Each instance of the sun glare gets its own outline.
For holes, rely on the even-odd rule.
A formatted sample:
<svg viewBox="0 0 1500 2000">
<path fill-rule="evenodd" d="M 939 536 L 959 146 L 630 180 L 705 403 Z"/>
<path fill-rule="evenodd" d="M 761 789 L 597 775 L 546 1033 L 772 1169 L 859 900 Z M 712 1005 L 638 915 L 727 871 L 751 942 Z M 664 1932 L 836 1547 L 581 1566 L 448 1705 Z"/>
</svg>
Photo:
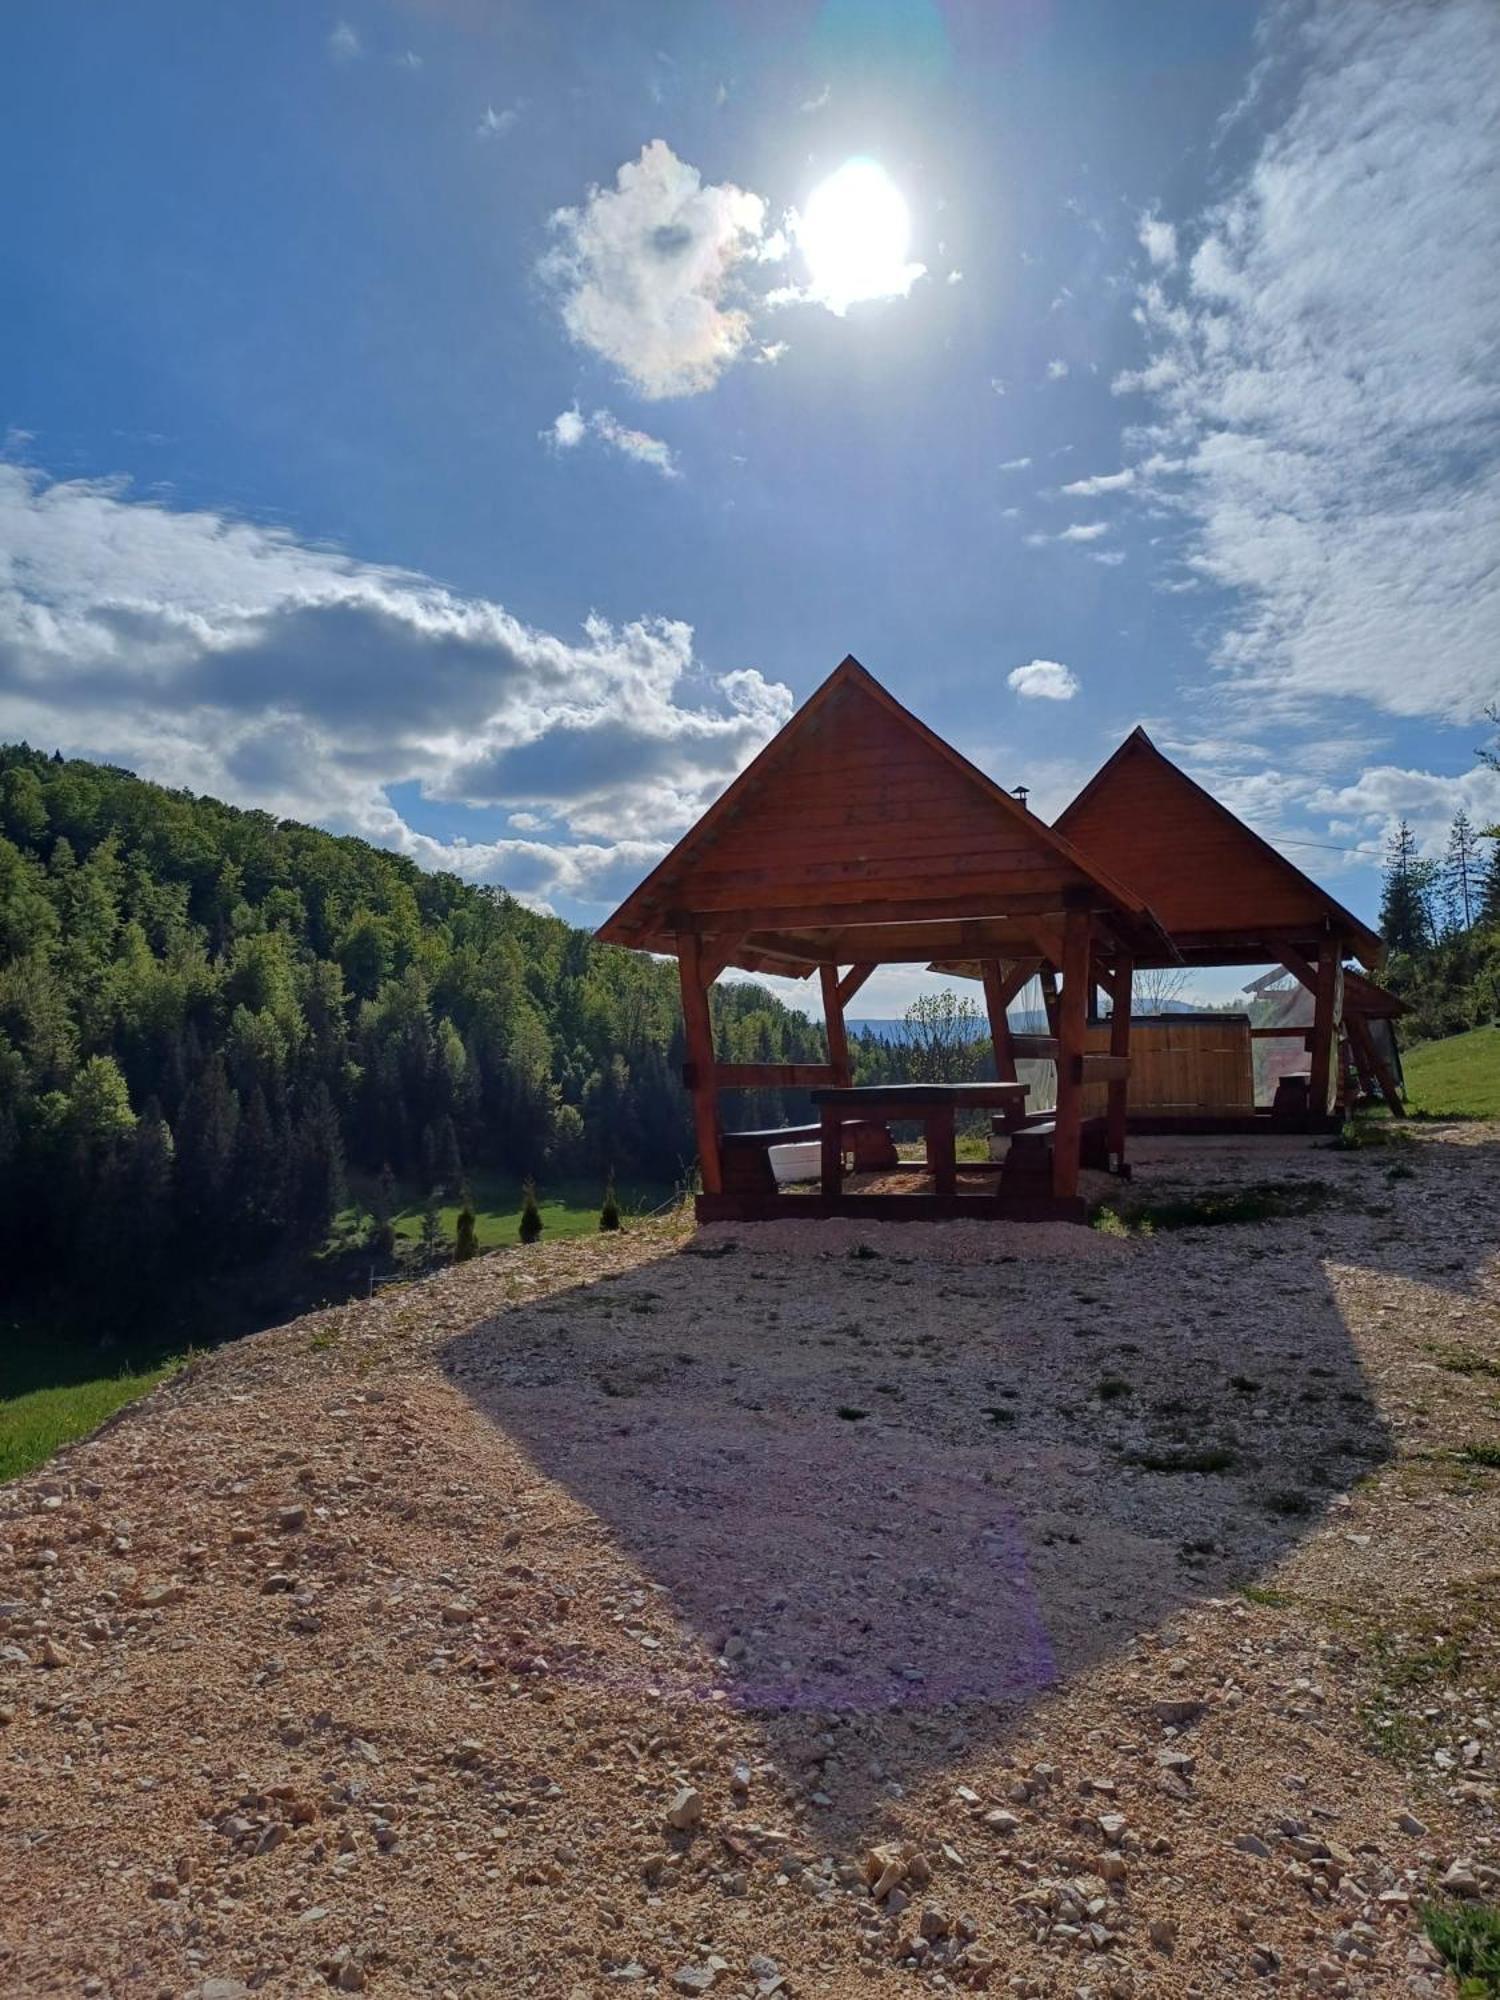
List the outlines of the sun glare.
<svg viewBox="0 0 1500 2000">
<path fill-rule="evenodd" d="M 814 294 L 836 314 L 859 301 L 905 295 L 925 267 L 906 262 L 911 236 L 910 212 L 903 196 L 880 164 L 867 158 L 852 158 L 815 188 L 795 226 L 796 242 L 807 262 Z"/>
</svg>

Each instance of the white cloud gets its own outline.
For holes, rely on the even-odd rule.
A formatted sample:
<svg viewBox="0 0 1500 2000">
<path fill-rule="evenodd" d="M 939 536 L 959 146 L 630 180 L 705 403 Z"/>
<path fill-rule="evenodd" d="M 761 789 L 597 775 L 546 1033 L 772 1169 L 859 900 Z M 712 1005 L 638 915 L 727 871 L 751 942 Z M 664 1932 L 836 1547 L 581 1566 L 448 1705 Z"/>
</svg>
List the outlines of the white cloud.
<svg viewBox="0 0 1500 2000">
<path fill-rule="evenodd" d="M 1061 490 L 1063 494 L 1071 496 L 1090 497 L 1125 490 L 1135 482 L 1135 472 L 1128 468 L 1115 473 L 1082 478 L 1064 485 Z"/>
<path fill-rule="evenodd" d="M 1050 382 L 1066 378 L 1070 371 L 1068 362 L 1060 357 L 1049 360 L 1045 371 L 1046 377 Z"/>
<path fill-rule="evenodd" d="M 1360 697 L 1397 714 L 1471 718 L 1500 683 L 1500 378 L 1492 362 L 1500 342 L 1500 120 L 1480 79 L 1500 72 L 1500 12 L 1491 1 L 1318 0 L 1303 13 L 1277 17 L 1268 63 L 1293 70 L 1256 100 L 1285 106 L 1237 187 L 1204 221 L 1205 234 L 1186 271 L 1152 278 L 1139 297 L 1148 361 L 1116 385 L 1154 397 L 1160 418 L 1152 439 L 1186 463 L 1186 486 L 1152 496 L 1184 510 L 1193 571 L 1234 595 L 1216 660 L 1249 696 L 1290 713 L 1321 697 Z"/>
<path fill-rule="evenodd" d="M 989 385 L 992 393 L 999 397 L 1004 397 L 1007 393 L 1007 385 L 1003 378 L 991 377 Z"/>
<path fill-rule="evenodd" d="M 1092 553 L 1090 559 L 1104 566 L 1115 567 L 1122 565 L 1126 559 L 1125 552 L 1118 550 L 1111 550 Z"/>
<path fill-rule="evenodd" d="M 945 281 L 950 287 L 964 282 L 964 272 L 957 267 L 948 272 Z"/>
<path fill-rule="evenodd" d="M 832 90 L 831 83 L 825 83 L 822 89 L 813 97 L 802 102 L 799 107 L 800 111 L 805 114 L 815 112 L 827 106 L 832 96 Z"/>
<path fill-rule="evenodd" d="M 476 136 L 483 140 L 499 139 L 513 129 L 519 118 L 519 110 L 514 107 L 505 107 L 497 112 L 493 105 L 488 105 L 476 127 Z"/>
<path fill-rule="evenodd" d="M 541 434 L 555 449 L 562 450 L 572 449 L 581 443 L 587 434 L 588 424 L 576 406 L 559 413 L 550 427 Z"/>
<path fill-rule="evenodd" d="M 644 431 L 625 425 L 609 410 L 601 408 L 585 419 L 576 405 L 561 412 L 540 435 L 555 450 L 570 451 L 591 435 L 610 448 L 639 463 L 647 465 L 669 479 L 680 476 L 673 451 L 665 442 Z"/>
<path fill-rule="evenodd" d="M 1001 462 L 999 467 L 1000 471 L 1016 471 L 1026 469 L 1033 464 L 1032 458 L 1028 455 Z"/>
<path fill-rule="evenodd" d="M 654 399 L 697 393 L 710 388 L 750 341 L 750 315 L 737 300 L 740 269 L 775 250 L 766 233 L 767 207 L 762 197 L 731 184 L 705 185 L 698 172 L 658 138 L 644 147 L 639 159 L 620 166 L 614 188 L 594 187 L 581 207 L 560 209 L 551 219 L 557 240 L 539 268 L 557 291 L 564 323 L 573 339 L 608 361 L 643 397 Z"/>
<path fill-rule="evenodd" d="M 751 669 L 712 673 L 695 657 L 690 627 L 658 616 L 617 626 L 592 616 L 574 641 L 533 629 L 492 600 L 456 595 L 420 575 L 367 563 L 211 511 L 175 512 L 101 481 L 51 484 L 17 466 L 0 464 L 0 733 L 128 764 L 145 775 L 366 836 L 424 861 L 535 895 L 608 899 L 624 890 L 781 725 L 791 710 L 790 692 Z M 415 831 L 389 801 L 386 788 L 411 782 L 436 799 L 545 814 L 559 825 L 557 838 L 441 843 Z"/>
<path fill-rule="evenodd" d="M 1140 217 L 1138 225 L 1139 239 L 1152 265 L 1168 270 L 1176 264 L 1178 253 L 1177 234 L 1174 225 L 1151 212 L 1146 212 Z"/>
<path fill-rule="evenodd" d="M 1072 525 L 1060 532 L 1056 539 L 1065 543 L 1082 543 L 1091 542 L 1101 538 L 1110 532 L 1109 523 L 1100 521 Z"/>
<path fill-rule="evenodd" d="M 331 60 L 342 63 L 358 59 L 363 53 L 362 43 L 356 30 L 349 22 L 340 20 L 327 37 L 326 47 Z"/>
<path fill-rule="evenodd" d="M 1058 662 L 1038 659 L 1015 669 L 1008 675 L 1008 685 L 1019 697 L 1063 701 L 1073 699 L 1080 692 L 1080 684 L 1070 669 Z"/>
<path fill-rule="evenodd" d="M 1500 774 L 1480 765 L 1460 775 L 1446 775 L 1388 764 L 1365 769 L 1351 785 L 1323 787 L 1312 794 L 1308 804 L 1327 815 L 1336 830 L 1352 833 L 1367 842 L 1387 838 L 1403 818 L 1412 825 L 1423 851 L 1436 857 L 1442 853 L 1454 815 L 1462 807 L 1477 829 L 1500 823 Z"/>
</svg>

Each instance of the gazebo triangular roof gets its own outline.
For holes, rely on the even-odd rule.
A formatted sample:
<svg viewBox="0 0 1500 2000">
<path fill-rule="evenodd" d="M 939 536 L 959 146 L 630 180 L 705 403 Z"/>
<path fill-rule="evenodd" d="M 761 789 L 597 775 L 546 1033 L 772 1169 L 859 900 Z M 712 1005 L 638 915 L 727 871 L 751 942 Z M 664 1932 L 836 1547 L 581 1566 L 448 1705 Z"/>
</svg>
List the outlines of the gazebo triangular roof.
<svg viewBox="0 0 1500 2000">
<path fill-rule="evenodd" d="M 858 958 L 860 941 L 876 959 L 900 936 L 917 957 L 916 927 L 930 927 L 935 951 L 966 925 L 981 920 L 995 937 L 1009 924 L 1018 942 L 1072 902 L 1083 902 L 1133 941 L 1143 938 L 1171 954 L 1143 897 L 1119 883 L 921 722 L 850 655 L 598 930 L 604 942 L 671 953 L 683 929 L 725 937 L 724 963 L 803 976 L 819 964 Z"/>
<path fill-rule="evenodd" d="M 1319 937 L 1342 933 L 1353 953 L 1371 970 L 1384 963 L 1385 947 L 1380 937 L 1174 763 L 1137 726 L 1057 818 L 1053 827 L 1086 854 L 1108 855 L 1111 867 L 1148 901 L 1185 960 L 1200 964 L 1258 962 L 1267 956 L 1266 945 L 1281 942 L 1315 955 Z"/>
</svg>

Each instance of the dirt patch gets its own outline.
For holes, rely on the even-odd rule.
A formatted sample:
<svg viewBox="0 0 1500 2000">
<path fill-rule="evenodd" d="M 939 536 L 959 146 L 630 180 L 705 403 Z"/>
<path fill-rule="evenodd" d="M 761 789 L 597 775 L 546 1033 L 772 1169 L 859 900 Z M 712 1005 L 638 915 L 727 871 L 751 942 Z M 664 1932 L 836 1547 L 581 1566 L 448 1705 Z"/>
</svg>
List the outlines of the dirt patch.
<svg viewBox="0 0 1500 2000">
<path fill-rule="evenodd" d="M 1140 1172 L 1161 1197 L 1303 1174 L 1336 1183 L 1337 1200 L 1304 1212 L 1129 1241 L 1065 1227 L 1011 1224 L 652 1226 L 615 1238 L 499 1254 L 366 1304 L 314 1315 L 210 1357 L 103 1435 L 0 1494 L 0 1989 L 17 1995 L 606 1994 L 831 1995 L 982 1988 L 1048 1995 L 1441 1992 L 1414 1911 L 1440 1884 L 1497 1894 L 1495 1623 L 1500 1481 L 1479 1450 L 1500 1434 L 1490 1363 L 1500 1367 L 1500 1133 L 1472 1126 L 1404 1148 L 1401 1181 L 1380 1155 L 1175 1149 Z"/>
</svg>

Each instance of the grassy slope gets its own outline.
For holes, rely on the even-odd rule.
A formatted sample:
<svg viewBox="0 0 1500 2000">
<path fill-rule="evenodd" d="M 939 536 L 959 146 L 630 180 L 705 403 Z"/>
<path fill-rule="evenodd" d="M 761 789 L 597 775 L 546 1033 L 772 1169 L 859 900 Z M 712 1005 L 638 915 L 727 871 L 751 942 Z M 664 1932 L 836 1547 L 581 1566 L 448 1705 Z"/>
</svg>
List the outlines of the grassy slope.
<svg viewBox="0 0 1500 2000">
<path fill-rule="evenodd" d="M 47 1459 L 58 1446 L 95 1429 L 123 1405 L 144 1394 L 173 1370 L 174 1362 L 151 1368 L 99 1376 L 89 1380 L 33 1390 L 0 1402 L 0 1482 L 14 1478 Z"/>
<path fill-rule="evenodd" d="M 1402 1056 L 1410 1110 L 1436 1116 L 1500 1117 L 1500 1027 L 1485 1027 L 1416 1048 Z"/>
<path fill-rule="evenodd" d="M 181 1356 L 156 1352 L 123 1362 L 118 1352 L 108 1367 L 96 1348 L 54 1342 L 33 1327 L 0 1325 L 8 1352 L 0 1366 L 0 1482 L 15 1477 L 46 1460 L 61 1445 L 95 1429 L 122 1406 L 145 1393 L 181 1362 Z M 520 1184 L 508 1177 L 475 1176 L 476 1233 L 483 1250 L 515 1246 L 521 1206 Z M 602 1189 L 591 1181 L 538 1190 L 545 1240 L 587 1234 L 597 1230 Z M 671 1190 L 621 1185 L 617 1196 L 624 1216 L 657 1206 Z M 420 1235 L 421 1204 L 411 1200 L 394 1217 L 397 1236 L 414 1247 Z M 352 1207 L 339 1219 L 334 1242 L 364 1226 L 360 1208 Z M 440 1211 L 444 1244 L 451 1250 L 456 1228 L 457 1204 L 446 1204 Z"/>
</svg>

